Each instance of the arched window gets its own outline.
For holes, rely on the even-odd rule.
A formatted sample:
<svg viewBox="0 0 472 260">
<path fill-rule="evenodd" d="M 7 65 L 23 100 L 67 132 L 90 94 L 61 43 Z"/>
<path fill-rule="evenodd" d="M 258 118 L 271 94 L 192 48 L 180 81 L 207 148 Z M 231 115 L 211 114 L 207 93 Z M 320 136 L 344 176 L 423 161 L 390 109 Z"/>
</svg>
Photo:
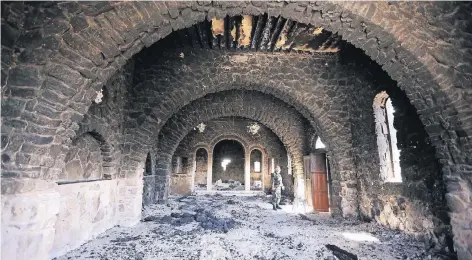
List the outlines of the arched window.
<svg viewBox="0 0 472 260">
<path fill-rule="evenodd" d="M 251 151 L 250 158 L 250 162 L 252 163 L 251 168 L 251 172 L 260 173 L 261 171 L 262 152 L 260 150 L 256 149 L 255 149 Z"/>
<path fill-rule="evenodd" d="M 397 139 L 396 130 L 393 125 L 394 119 L 394 109 L 390 98 L 385 91 L 377 95 L 374 101 L 374 113 L 376 124 L 377 143 L 379 152 L 380 166 L 380 171 L 382 178 L 385 182 L 401 182 L 400 151 L 397 145 Z"/>
<path fill-rule="evenodd" d="M 145 170 L 144 175 L 147 176 L 152 175 L 153 173 L 151 158 L 151 154 L 152 153 L 148 152 L 145 163 Z"/>
</svg>

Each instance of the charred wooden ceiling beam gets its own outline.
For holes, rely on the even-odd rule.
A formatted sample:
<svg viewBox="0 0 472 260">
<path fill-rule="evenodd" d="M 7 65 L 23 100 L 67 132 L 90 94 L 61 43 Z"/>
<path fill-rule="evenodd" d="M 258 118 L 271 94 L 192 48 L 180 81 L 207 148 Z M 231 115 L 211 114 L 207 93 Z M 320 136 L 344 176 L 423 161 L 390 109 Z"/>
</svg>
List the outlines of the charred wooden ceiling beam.
<svg viewBox="0 0 472 260">
<path fill-rule="evenodd" d="M 293 46 L 293 40 L 297 34 L 297 30 L 298 32 L 300 30 L 298 22 L 292 21 L 291 20 L 292 24 L 288 31 L 286 35 L 286 43 L 282 46 L 281 50 L 287 50 L 290 52 Z"/>
<path fill-rule="evenodd" d="M 198 24 L 197 28 L 198 30 L 199 38 L 203 48 L 210 48 L 211 46 L 210 42 L 211 43 L 209 31 L 210 31 L 210 26 L 209 22 L 205 20 L 204 22 Z"/>
<path fill-rule="evenodd" d="M 259 45 L 259 49 L 264 51 L 264 50 L 268 49 L 267 45 L 268 43 L 272 32 L 273 26 L 274 23 L 276 18 L 272 17 L 268 17 L 266 22 L 265 27 L 262 33 L 262 38 Z"/>
<path fill-rule="evenodd" d="M 266 14 L 257 16 L 237 16 L 231 17 L 227 16 L 223 19 L 215 18 L 210 21 L 204 21 L 189 28 L 180 30 L 172 33 L 169 37 L 172 41 L 173 46 L 181 47 L 188 45 L 195 47 L 222 49 L 243 49 L 248 48 L 253 50 L 270 51 L 290 51 L 292 50 L 306 52 L 334 52 L 339 51 L 340 43 L 345 42 L 337 35 L 325 30 L 320 27 L 315 27 L 290 20 L 280 17 L 270 17 Z"/>
<path fill-rule="evenodd" d="M 278 50 L 277 51 L 281 50 L 284 45 L 286 44 L 288 39 L 287 36 L 289 32 L 292 27 L 293 23 L 291 20 L 286 20 L 284 24 L 283 28 L 280 33 L 275 44 L 275 46 L 274 50 Z"/>
<path fill-rule="evenodd" d="M 231 17 L 227 16 L 226 17 L 224 20 L 225 32 L 225 40 L 224 44 L 226 49 L 230 49 L 232 48 L 233 36 L 232 34 L 233 20 Z"/>
<path fill-rule="evenodd" d="M 286 19 L 282 18 L 283 17 L 278 17 L 277 20 L 274 30 L 271 36 L 271 38 L 268 44 L 268 49 L 273 52 L 276 45 L 277 39 L 279 39 L 279 37 L 284 28 L 284 26 L 286 23 Z"/>
<path fill-rule="evenodd" d="M 258 19 L 254 33 L 252 37 L 251 48 L 251 49 L 255 49 L 257 50 L 261 35 L 266 23 L 266 15 L 260 15 L 258 18 Z"/>
</svg>

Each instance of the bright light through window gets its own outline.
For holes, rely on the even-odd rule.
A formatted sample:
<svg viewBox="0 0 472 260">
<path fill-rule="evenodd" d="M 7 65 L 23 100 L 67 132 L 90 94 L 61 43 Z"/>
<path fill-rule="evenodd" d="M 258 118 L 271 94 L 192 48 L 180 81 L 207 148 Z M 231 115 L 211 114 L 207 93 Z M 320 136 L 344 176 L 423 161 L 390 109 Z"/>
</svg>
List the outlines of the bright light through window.
<svg viewBox="0 0 472 260">
<path fill-rule="evenodd" d="M 254 171 L 256 172 L 260 172 L 261 170 L 261 166 L 259 161 L 255 161 L 254 164 Z"/>
<path fill-rule="evenodd" d="M 377 145 L 379 154 L 380 174 L 382 178 L 385 182 L 402 182 L 400 160 L 400 149 L 398 149 L 397 140 L 397 131 L 394 126 L 394 113 L 395 111 L 391 100 L 385 91 L 378 94 L 375 98 L 373 104 L 376 127 Z"/>
<path fill-rule="evenodd" d="M 321 149 L 326 147 L 322 141 L 321 141 L 320 137 L 317 137 L 317 139 L 315 145 L 315 149 Z"/>
<path fill-rule="evenodd" d="M 226 169 L 227 165 L 232 161 L 229 159 L 223 159 L 221 165 L 224 171 L 226 171 Z"/>
</svg>

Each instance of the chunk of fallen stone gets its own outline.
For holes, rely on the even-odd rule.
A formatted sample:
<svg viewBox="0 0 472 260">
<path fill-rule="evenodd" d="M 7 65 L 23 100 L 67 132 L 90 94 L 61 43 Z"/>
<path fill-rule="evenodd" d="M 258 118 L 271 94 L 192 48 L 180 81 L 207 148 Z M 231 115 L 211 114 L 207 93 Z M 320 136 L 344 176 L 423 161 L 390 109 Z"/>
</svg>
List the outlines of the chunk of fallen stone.
<svg viewBox="0 0 472 260">
<path fill-rule="evenodd" d="M 178 218 L 182 217 L 182 214 L 177 212 L 172 212 L 171 215 L 172 218 Z"/>
<path fill-rule="evenodd" d="M 116 239 L 110 240 L 110 242 L 117 243 L 133 241 L 140 239 L 140 236 L 128 236 L 126 237 L 121 237 Z"/>
<path fill-rule="evenodd" d="M 327 248 L 332 251 L 333 255 L 337 257 L 340 260 L 358 260 L 358 259 L 357 255 L 351 253 L 343 249 L 342 249 L 335 245 L 327 244 L 326 247 Z"/>
<path fill-rule="evenodd" d="M 313 224 L 317 224 L 317 221 L 316 221 L 308 216 L 304 214 L 301 214 L 300 212 L 299 216 L 300 216 L 302 220 L 306 220 L 312 222 Z"/>
<path fill-rule="evenodd" d="M 170 224 L 172 221 L 172 217 L 170 216 L 165 216 L 161 217 L 155 216 L 148 216 L 143 219 L 143 222 L 154 222 Z"/>
<path fill-rule="evenodd" d="M 301 250 L 303 248 L 304 244 L 300 242 L 297 246 L 296 248 L 297 250 Z"/>
<path fill-rule="evenodd" d="M 152 222 L 150 221 L 156 222 L 154 221 L 158 221 L 162 218 L 155 216 L 148 216 L 144 218 L 143 221 L 144 222 Z"/>
</svg>

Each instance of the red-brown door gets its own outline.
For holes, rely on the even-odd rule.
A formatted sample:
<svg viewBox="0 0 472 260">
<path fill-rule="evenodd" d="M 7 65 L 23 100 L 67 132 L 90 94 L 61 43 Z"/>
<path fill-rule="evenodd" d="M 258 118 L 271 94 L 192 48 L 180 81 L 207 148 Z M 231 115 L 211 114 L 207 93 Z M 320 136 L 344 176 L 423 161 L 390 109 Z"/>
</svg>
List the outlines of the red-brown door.
<svg viewBox="0 0 472 260">
<path fill-rule="evenodd" d="M 311 155 L 312 161 L 312 167 L 313 165 L 312 172 L 313 172 L 312 177 L 312 192 L 313 206 L 316 211 L 321 212 L 329 212 L 329 205 L 328 188 L 327 181 L 328 183 L 326 164 L 326 153 L 317 153 Z"/>
</svg>

